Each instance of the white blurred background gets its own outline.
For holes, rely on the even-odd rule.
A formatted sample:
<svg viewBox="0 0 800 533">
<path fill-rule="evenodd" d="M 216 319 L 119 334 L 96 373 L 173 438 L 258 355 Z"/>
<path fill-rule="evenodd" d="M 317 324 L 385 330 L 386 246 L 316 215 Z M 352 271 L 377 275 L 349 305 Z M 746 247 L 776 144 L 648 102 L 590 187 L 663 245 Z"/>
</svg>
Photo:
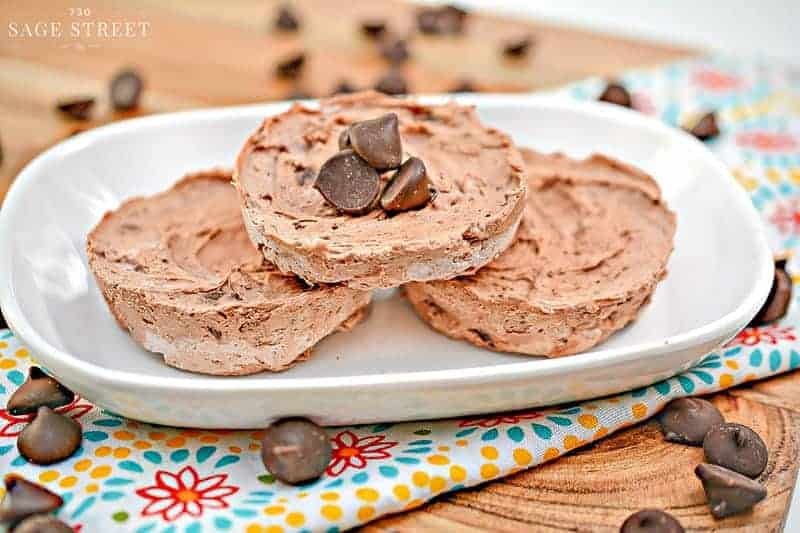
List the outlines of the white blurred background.
<svg viewBox="0 0 800 533">
<path fill-rule="evenodd" d="M 457 0 L 459 4 L 501 12 L 525 14 L 548 21 L 583 27 L 619 35 L 709 49 L 741 56 L 772 58 L 800 66 L 800 0 Z"/>
</svg>

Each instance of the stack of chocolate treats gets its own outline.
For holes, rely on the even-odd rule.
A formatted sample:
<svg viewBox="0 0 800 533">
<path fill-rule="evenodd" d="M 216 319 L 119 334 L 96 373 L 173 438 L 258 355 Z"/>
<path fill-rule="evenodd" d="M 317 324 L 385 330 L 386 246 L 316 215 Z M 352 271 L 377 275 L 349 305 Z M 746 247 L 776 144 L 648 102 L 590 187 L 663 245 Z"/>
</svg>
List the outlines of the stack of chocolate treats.
<svg viewBox="0 0 800 533">
<path fill-rule="evenodd" d="M 676 221 L 663 202 L 657 184 L 642 170 L 598 154 L 578 161 L 559 154 L 547 155 L 516 147 L 508 135 L 481 123 L 473 108 L 452 103 L 432 106 L 368 91 L 330 98 L 316 107 L 297 106 L 269 118 L 245 141 L 232 173 L 218 170 L 192 174 L 161 195 L 131 200 L 105 216 L 88 237 L 88 255 L 98 283 L 117 321 L 146 349 L 163 354 L 166 364 L 196 372 L 231 375 L 281 370 L 306 357 L 318 341 L 335 330 L 348 329 L 360 320 L 374 288 L 400 288 L 424 321 L 441 333 L 493 350 L 556 357 L 587 350 L 633 320 L 666 272 Z"/>
</svg>

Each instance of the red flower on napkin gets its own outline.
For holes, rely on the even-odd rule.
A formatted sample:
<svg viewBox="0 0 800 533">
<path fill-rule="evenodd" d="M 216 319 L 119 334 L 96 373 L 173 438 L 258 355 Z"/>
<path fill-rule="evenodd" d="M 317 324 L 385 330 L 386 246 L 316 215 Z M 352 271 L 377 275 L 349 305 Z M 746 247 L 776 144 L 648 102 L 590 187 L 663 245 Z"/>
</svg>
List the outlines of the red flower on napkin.
<svg viewBox="0 0 800 533">
<path fill-rule="evenodd" d="M 333 458 L 326 471 L 329 476 L 338 476 L 349 468 L 363 469 L 369 460 L 384 459 L 392 456 L 387 450 L 397 445 L 397 442 L 386 441 L 384 435 L 373 435 L 360 438 L 351 431 L 346 430 L 341 432 L 332 438 Z"/>
<path fill-rule="evenodd" d="M 0 421 L 3 425 L 0 428 L 0 438 L 5 437 L 17 437 L 25 426 L 33 419 L 34 413 L 16 416 L 11 414 L 6 409 L 0 409 Z M 85 402 L 81 403 L 82 399 L 76 395 L 71 403 L 54 410 L 59 413 L 77 420 L 93 409 L 92 405 Z"/>
<path fill-rule="evenodd" d="M 763 327 L 747 328 L 743 330 L 733 339 L 726 346 L 736 346 L 738 345 L 751 346 L 761 343 L 776 345 L 780 340 L 793 341 L 797 340 L 793 327 L 782 327 L 778 325 L 772 325 Z"/>
<path fill-rule="evenodd" d="M 742 132 L 737 135 L 736 141 L 739 146 L 746 148 L 750 148 L 765 152 L 786 152 L 794 150 L 798 147 L 798 143 L 792 135 L 785 133 L 778 133 L 763 131 L 755 131 L 751 132 Z"/>
<path fill-rule="evenodd" d="M 205 509 L 222 509 L 230 507 L 224 499 L 237 492 L 239 487 L 223 485 L 227 478 L 228 474 L 219 474 L 200 478 L 192 466 L 186 466 L 176 474 L 161 470 L 155 474 L 155 485 L 136 490 L 136 494 L 150 501 L 141 512 L 142 516 L 154 516 L 159 515 L 167 522 L 173 521 L 184 515 L 195 517 L 200 517 Z"/>
<path fill-rule="evenodd" d="M 740 78 L 714 70 L 708 69 L 704 69 L 693 72 L 691 80 L 694 84 L 706 90 L 714 92 L 723 92 L 738 89 L 743 83 Z"/>
<path fill-rule="evenodd" d="M 793 198 L 783 203 L 778 203 L 769 219 L 778 229 L 783 234 L 796 234 L 800 233 L 800 203 L 797 198 Z"/>
</svg>

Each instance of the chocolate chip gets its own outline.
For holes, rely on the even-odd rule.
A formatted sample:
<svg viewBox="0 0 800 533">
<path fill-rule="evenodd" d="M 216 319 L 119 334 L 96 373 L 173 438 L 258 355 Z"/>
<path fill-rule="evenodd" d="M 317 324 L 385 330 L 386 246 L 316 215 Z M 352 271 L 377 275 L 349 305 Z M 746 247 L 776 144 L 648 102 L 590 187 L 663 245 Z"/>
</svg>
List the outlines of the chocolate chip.
<svg viewBox="0 0 800 533">
<path fill-rule="evenodd" d="M 702 483 L 712 515 L 716 518 L 722 518 L 747 511 L 766 497 L 767 493 L 766 487 L 755 481 L 734 471 L 713 464 L 701 463 L 695 469 L 695 473 Z"/>
<path fill-rule="evenodd" d="M 110 98 L 112 106 L 115 110 L 122 111 L 132 110 L 138 107 L 144 84 L 142 77 L 134 70 L 127 69 L 116 74 L 113 78 L 110 84 Z"/>
<path fill-rule="evenodd" d="M 280 77 L 290 79 L 296 79 L 301 73 L 306 60 L 306 54 L 301 52 L 287 58 L 277 63 L 276 68 L 276 74 Z"/>
<path fill-rule="evenodd" d="M 670 402 L 660 414 L 658 418 L 666 440 L 672 442 L 683 444 L 699 446 L 703 444 L 703 439 L 711 428 L 724 422 L 724 418 L 718 409 L 709 401 L 696 398 L 681 398 Z"/>
<path fill-rule="evenodd" d="M 703 442 L 703 447 L 706 459 L 710 463 L 724 467 L 749 477 L 754 478 L 761 474 L 767 465 L 768 452 L 765 444 L 759 435 L 747 426 L 734 423 L 725 423 L 713 427 L 707 434 Z"/>
<path fill-rule="evenodd" d="M 377 118 L 354 123 L 349 128 L 349 142 L 355 152 L 371 166 L 378 170 L 385 170 L 399 168 L 402 158 L 402 146 L 399 131 L 399 122 L 396 113 L 388 113 Z"/>
<path fill-rule="evenodd" d="M 397 39 L 381 44 L 381 56 L 394 65 L 400 64 L 406 61 L 410 56 L 406 41 L 402 39 Z"/>
<path fill-rule="evenodd" d="M 786 265 L 786 259 L 777 259 L 775 263 L 773 282 L 769 295 L 759 311 L 748 326 L 751 327 L 757 327 L 765 325 L 778 320 L 784 317 L 792 299 L 793 284 L 790 276 L 785 269 Z"/>
<path fill-rule="evenodd" d="M 314 185 L 328 202 L 341 212 L 355 215 L 364 214 L 373 208 L 380 193 L 380 177 L 377 171 L 352 150 L 348 149 L 340 152 L 329 159 L 322 165 Z"/>
<path fill-rule="evenodd" d="M 505 43 L 503 47 L 503 53 L 506 57 L 515 58 L 519 58 L 527 55 L 531 48 L 534 41 L 531 36 L 525 36 Z"/>
<path fill-rule="evenodd" d="M 421 208 L 429 202 L 435 193 L 422 160 L 416 157 L 411 157 L 398 169 L 385 189 L 381 198 L 381 207 L 388 212 L 401 212 Z"/>
<path fill-rule="evenodd" d="M 629 108 L 632 108 L 632 99 L 630 94 L 625 87 L 618 83 L 612 83 L 614 82 L 608 84 L 602 94 L 598 98 L 599 101 L 607 102 Z"/>
<path fill-rule="evenodd" d="M 351 83 L 346 80 L 341 80 L 334 89 L 332 93 L 333 95 L 340 94 L 349 94 L 355 92 L 356 88 Z"/>
<path fill-rule="evenodd" d="M 43 487 L 16 475 L 11 474 L 4 476 L 4 482 L 6 494 L 0 505 L 0 523 L 12 526 L 27 517 L 36 514 L 48 513 L 61 507 L 63 501 L 61 497 Z"/>
<path fill-rule="evenodd" d="M 21 522 L 18 526 L 13 529 L 14 533 L 74 533 L 73 529 L 63 522 L 52 516 L 46 515 L 36 515 L 28 518 Z"/>
<path fill-rule="evenodd" d="M 69 404 L 74 398 L 74 393 L 54 379 L 45 374 L 38 366 L 32 366 L 29 370 L 28 378 L 12 395 L 9 399 L 6 408 L 10 414 L 16 416 L 25 415 L 37 411 L 40 406 L 46 406 L 53 409 Z"/>
<path fill-rule="evenodd" d="M 372 39 L 378 39 L 385 33 L 386 29 L 386 25 L 385 21 L 378 19 L 368 19 L 361 22 L 361 30 L 364 35 Z"/>
<path fill-rule="evenodd" d="M 325 471 L 332 458 L 332 450 L 330 440 L 324 429 L 310 421 L 298 418 L 290 418 L 276 422 L 266 429 L 262 441 L 262 461 L 271 474 L 281 481 L 291 484 L 298 484 L 319 478 Z"/>
<path fill-rule="evenodd" d="M 57 105 L 57 109 L 63 114 L 69 118 L 75 120 L 84 121 L 89 119 L 92 110 L 95 103 L 95 99 L 90 97 L 84 98 L 76 98 L 60 101 Z"/>
<path fill-rule="evenodd" d="M 682 533 L 685 531 L 680 522 L 671 515 L 663 511 L 655 509 L 643 509 L 629 516 L 623 523 L 620 529 L 620 533 Z"/>
<path fill-rule="evenodd" d="M 279 6 L 279 9 L 274 24 L 275 29 L 279 31 L 293 32 L 298 30 L 300 25 L 299 20 L 290 7 L 286 5 Z"/>
<path fill-rule="evenodd" d="M 466 11 L 456 6 L 450 5 L 445 6 L 422 8 L 417 12 L 417 27 L 421 33 L 432 35 L 451 35 L 460 34 L 463 30 L 464 21 L 467 15 Z"/>
<path fill-rule="evenodd" d="M 715 112 L 710 112 L 701 116 L 696 122 L 688 131 L 698 139 L 704 141 L 717 137 L 720 133 L 717 123 Z"/>
<path fill-rule="evenodd" d="M 469 80 L 464 79 L 460 81 L 449 90 L 450 93 L 469 93 L 476 92 L 476 88 L 474 84 Z"/>
<path fill-rule="evenodd" d="M 407 82 L 399 71 L 393 69 L 379 79 L 374 86 L 375 90 L 390 95 L 397 95 L 406 94 L 408 90 Z"/>
<path fill-rule="evenodd" d="M 34 464 L 45 465 L 51 464 L 70 457 L 79 447 L 81 443 L 82 431 L 81 426 L 73 419 L 55 412 L 46 406 L 42 406 L 38 409 L 36 417 L 21 432 L 17 441 L 17 446 L 21 455 Z"/>
</svg>

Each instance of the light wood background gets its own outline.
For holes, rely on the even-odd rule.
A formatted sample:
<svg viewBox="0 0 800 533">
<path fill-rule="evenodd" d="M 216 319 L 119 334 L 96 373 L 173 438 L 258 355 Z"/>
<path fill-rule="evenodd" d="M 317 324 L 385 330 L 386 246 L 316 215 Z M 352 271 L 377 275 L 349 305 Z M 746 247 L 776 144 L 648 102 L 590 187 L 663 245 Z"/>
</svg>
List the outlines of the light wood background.
<svg viewBox="0 0 800 533">
<path fill-rule="evenodd" d="M 342 79 L 366 88 L 386 69 L 386 65 L 355 29 L 362 16 L 384 16 L 399 35 L 409 27 L 412 7 L 389 0 L 309 0 L 296 2 L 304 28 L 298 35 L 278 36 L 269 30 L 276 0 L 132 0 L 128 1 L 4 0 L 0 14 L 0 131 L 5 160 L 0 168 L 0 199 L 21 167 L 47 147 L 81 130 L 136 114 L 281 99 L 297 88 L 321 97 Z M 545 466 L 480 487 L 444 496 L 420 509 L 380 520 L 363 528 L 368 532 L 455 531 L 617 531 L 625 517 L 644 506 L 668 509 L 691 531 L 778 531 L 783 523 L 797 474 L 800 451 L 800 373 L 795 373 L 713 396 L 728 420 L 749 424 L 767 440 L 771 456 L 765 479 L 770 495 L 752 514 L 715 522 L 707 511 L 701 488 L 691 472 L 702 457 L 702 450 L 665 443 L 653 421 L 634 427 Z M 471 17 L 469 37 L 450 41 L 416 37 L 412 44 L 413 60 L 402 68 L 414 92 L 446 91 L 465 78 L 484 90 L 521 91 L 553 86 L 593 75 L 610 76 L 629 68 L 659 64 L 690 55 L 689 50 L 638 42 L 527 21 L 506 21 L 487 16 Z M 8 23 L 61 22 L 68 30 L 70 23 L 83 21 L 70 8 L 89 9 L 86 21 L 149 22 L 148 36 L 105 39 L 83 33 L 78 39 L 46 37 L 12 37 L 7 33 Z M 130 115 L 111 113 L 106 96 L 108 80 L 118 68 L 133 65 L 140 70 L 148 83 L 141 110 Z M 66 121 L 53 110 L 58 99 L 80 95 L 94 95 L 98 101 L 92 121 L 85 123 Z M 271 72 L 275 61 L 301 48 L 309 54 L 308 69 L 297 83 L 276 79 Z M 536 37 L 536 49 L 529 59 L 510 63 L 497 57 L 502 41 L 528 32 Z"/>
</svg>

